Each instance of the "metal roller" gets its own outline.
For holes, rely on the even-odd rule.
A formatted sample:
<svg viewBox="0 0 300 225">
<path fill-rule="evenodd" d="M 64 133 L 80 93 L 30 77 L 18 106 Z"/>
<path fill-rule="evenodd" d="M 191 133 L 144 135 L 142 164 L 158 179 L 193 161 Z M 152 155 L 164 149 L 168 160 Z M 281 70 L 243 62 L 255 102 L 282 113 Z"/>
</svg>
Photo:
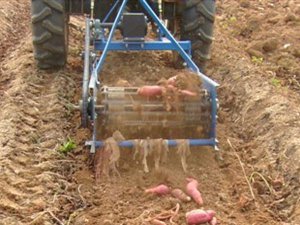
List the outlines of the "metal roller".
<svg viewBox="0 0 300 225">
<path fill-rule="evenodd" d="M 111 131 L 118 130 L 127 135 L 127 138 L 133 139 L 138 138 L 144 138 L 148 137 L 153 138 L 171 138 L 178 133 L 182 133 L 183 128 L 185 131 L 185 135 L 177 138 L 194 138 L 198 137 L 207 138 L 209 135 L 209 127 L 211 123 L 211 109 L 210 96 L 206 90 L 199 91 L 198 97 L 182 97 L 177 103 L 173 102 L 173 106 L 170 110 L 167 106 L 162 96 L 151 98 L 146 98 L 138 95 L 138 87 L 107 87 L 105 86 L 99 91 L 97 100 L 101 104 L 96 106 L 98 115 L 98 127 L 103 127 L 108 134 Z"/>
</svg>

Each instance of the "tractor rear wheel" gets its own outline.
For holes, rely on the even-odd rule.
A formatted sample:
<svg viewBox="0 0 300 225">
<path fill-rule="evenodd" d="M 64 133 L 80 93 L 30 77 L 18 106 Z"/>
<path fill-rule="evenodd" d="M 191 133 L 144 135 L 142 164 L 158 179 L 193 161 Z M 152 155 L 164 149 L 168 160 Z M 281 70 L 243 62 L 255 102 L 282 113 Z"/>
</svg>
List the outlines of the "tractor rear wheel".
<svg viewBox="0 0 300 225">
<path fill-rule="evenodd" d="M 68 39 L 68 17 L 65 11 L 65 0 L 32 0 L 31 10 L 32 14 L 32 28 L 34 51 L 34 56 L 37 62 L 38 68 L 42 69 L 46 69 L 63 67 L 65 64 L 67 59 Z"/>
<path fill-rule="evenodd" d="M 215 0 L 187 0 L 185 4 L 182 12 L 181 25 L 181 40 L 190 40 L 192 44 L 192 55 L 194 60 L 201 69 L 203 69 L 206 61 L 210 59 L 210 47 L 212 43 L 213 39 L 213 26 L 215 18 Z"/>
</svg>

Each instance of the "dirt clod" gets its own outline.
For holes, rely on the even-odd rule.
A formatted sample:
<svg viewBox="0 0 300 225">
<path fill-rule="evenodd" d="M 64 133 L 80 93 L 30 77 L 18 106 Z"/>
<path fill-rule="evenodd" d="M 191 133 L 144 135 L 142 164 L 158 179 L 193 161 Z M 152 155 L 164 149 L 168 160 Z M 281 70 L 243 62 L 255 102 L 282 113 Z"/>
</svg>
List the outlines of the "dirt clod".
<svg viewBox="0 0 300 225">
<path fill-rule="evenodd" d="M 271 52 L 277 49 L 278 45 L 278 40 L 275 38 L 271 38 L 267 40 L 266 40 L 263 45 L 262 48 L 265 52 Z"/>
</svg>

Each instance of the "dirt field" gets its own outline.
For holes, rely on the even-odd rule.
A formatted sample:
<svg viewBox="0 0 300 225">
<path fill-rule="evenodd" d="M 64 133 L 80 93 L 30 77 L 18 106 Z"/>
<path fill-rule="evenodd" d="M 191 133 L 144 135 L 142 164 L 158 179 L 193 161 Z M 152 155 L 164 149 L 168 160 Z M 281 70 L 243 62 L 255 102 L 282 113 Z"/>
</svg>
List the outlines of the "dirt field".
<svg viewBox="0 0 300 225">
<path fill-rule="evenodd" d="M 299 136 L 300 130 L 300 55 L 300 4 L 296 1 L 259 1 L 229 0 L 217 1 L 218 7 L 212 58 L 205 73 L 220 83 L 219 96 L 221 105 L 219 114 L 218 133 L 223 162 L 217 161 L 211 148 L 192 148 L 192 154 L 188 159 L 188 173 L 184 175 L 177 153 L 171 149 L 167 163 L 156 173 L 150 165 L 151 171 L 148 175 L 144 173 L 140 164 L 133 160 L 133 152 L 123 148 L 119 168 L 122 177 L 103 178 L 96 182 L 84 142 L 90 138 L 89 131 L 80 129 L 80 114 L 70 106 L 78 103 L 81 94 L 82 62 L 79 56 L 83 43 L 82 27 L 77 18 L 72 20 L 68 66 L 62 71 L 38 71 L 34 63 L 30 30 L 30 1 L 11 1 L 0 0 L 0 95 L 0 197 L 0 225 L 22 224 L 44 225 L 55 224 L 106 224 L 149 224 L 148 219 L 164 211 L 168 211 L 176 206 L 177 201 L 170 197 L 157 197 L 146 195 L 143 189 L 163 182 L 174 187 L 182 187 L 187 176 L 194 176 L 200 182 L 200 189 L 204 199 L 203 209 L 212 209 L 216 211 L 219 224 L 230 225 L 260 225 L 267 224 L 300 225 L 300 140 Z M 126 79 L 135 85 L 150 84 L 154 83 L 162 77 L 169 77 L 176 73 L 170 61 L 171 57 L 169 53 L 147 53 L 137 54 L 116 53 L 110 54 L 101 77 L 104 84 L 115 84 L 120 79 Z M 59 147 L 69 137 L 76 141 L 77 148 L 66 156 L 58 152 Z M 180 203 L 179 215 L 175 224 L 185 224 L 185 212 L 198 207 L 195 203 Z"/>
</svg>

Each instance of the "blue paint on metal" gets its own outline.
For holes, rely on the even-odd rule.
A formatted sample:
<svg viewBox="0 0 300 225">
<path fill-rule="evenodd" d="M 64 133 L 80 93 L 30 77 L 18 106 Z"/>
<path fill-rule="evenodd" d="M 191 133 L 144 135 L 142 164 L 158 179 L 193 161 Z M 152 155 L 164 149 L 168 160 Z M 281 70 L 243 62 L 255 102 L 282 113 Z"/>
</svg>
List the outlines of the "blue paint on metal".
<svg viewBox="0 0 300 225">
<path fill-rule="evenodd" d="M 109 43 L 108 50 L 113 51 L 125 51 L 130 50 L 137 51 L 158 50 L 176 50 L 176 46 L 175 46 L 168 40 L 164 39 L 163 41 L 159 41 L 139 42 L 133 42 L 115 41 L 110 44 Z M 182 49 L 189 53 L 191 48 L 191 42 L 189 41 L 181 41 L 179 42 L 178 42 Z M 99 51 L 102 51 L 105 47 L 107 42 L 105 41 L 96 41 L 95 44 L 95 49 Z"/>
<path fill-rule="evenodd" d="M 190 69 L 197 73 L 201 71 L 199 69 L 197 66 L 193 61 L 189 55 L 184 51 L 173 36 L 163 24 L 159 18 L 146 1 L 147 0 L 139 0 L 140 3 L 150 16 L 152 17 L 156 24 L 159 28 L 162 33 L 163 34 L 169 39 L 181 56 L 185 61 Z"/>
<path fill-rule="evenodd" d="M 213 139 L 189 139 L 189 145 L 192 146 L 214 146 L 215 144 L 215 140 Z M 130 140 L 126 140 L 126 141 L 119 142 L 119 146 L 121 147 L 130 148 L 134 147 L 134 142 Z M 178 144 L 176 140 L 167 140 L 169 148 L 170 147 L 176 147 Z M 104 146 L 104 142 L 102 141 L 96 141 L 96 147 L 99 148 Z M 86 144 L 88 146 L 92 145 L 93 141 L 87 141 Z"/>
<path fill-rule="evenodd" d="M 113 6 L 110 10 L 105 17 L 102 22 L 105 23 L 108 19 L 112 13 L 115 9 L 118 4 L 119 4 L 120 0 L 117 0 Z"/>
<path fill-rule="evenodd" d="M 210 92 L 211 96 L 211 118 L 212 116 L 211 121 L 212 119 L 211 127 L 210 136 L 215 138 L 216 136 L 216 127 L 217 117 L 216 119 L 217 111 L 217 100 L 216 91 L 214 90 Z"/>
<path fill-rule="evenodd" d="M 119 22 L 121 18 L 121 16 L 126 6 L 128 0 L 123 0 L 122 4 L 120 7 L 117 15 L 114 22 L 109 34 L 108 38 L 102 53 L 98 62 L 95 68 L 95 73 L 98 75 L 102 67 L 104 62 L 107 55 L 107 53 L 109 49 L 109 45 L 111 44 L 114 33 L 116 29 L 117 25 Z M 98 77 L 97 78 L 96 80 L 98 80 Z"/>
<path fill-rule="evenodd" d="M 162 41 L 164 37 L 164 36 L 160 28 L 156 29 L 158 30 L 158 40 Z"/>
</svg>

